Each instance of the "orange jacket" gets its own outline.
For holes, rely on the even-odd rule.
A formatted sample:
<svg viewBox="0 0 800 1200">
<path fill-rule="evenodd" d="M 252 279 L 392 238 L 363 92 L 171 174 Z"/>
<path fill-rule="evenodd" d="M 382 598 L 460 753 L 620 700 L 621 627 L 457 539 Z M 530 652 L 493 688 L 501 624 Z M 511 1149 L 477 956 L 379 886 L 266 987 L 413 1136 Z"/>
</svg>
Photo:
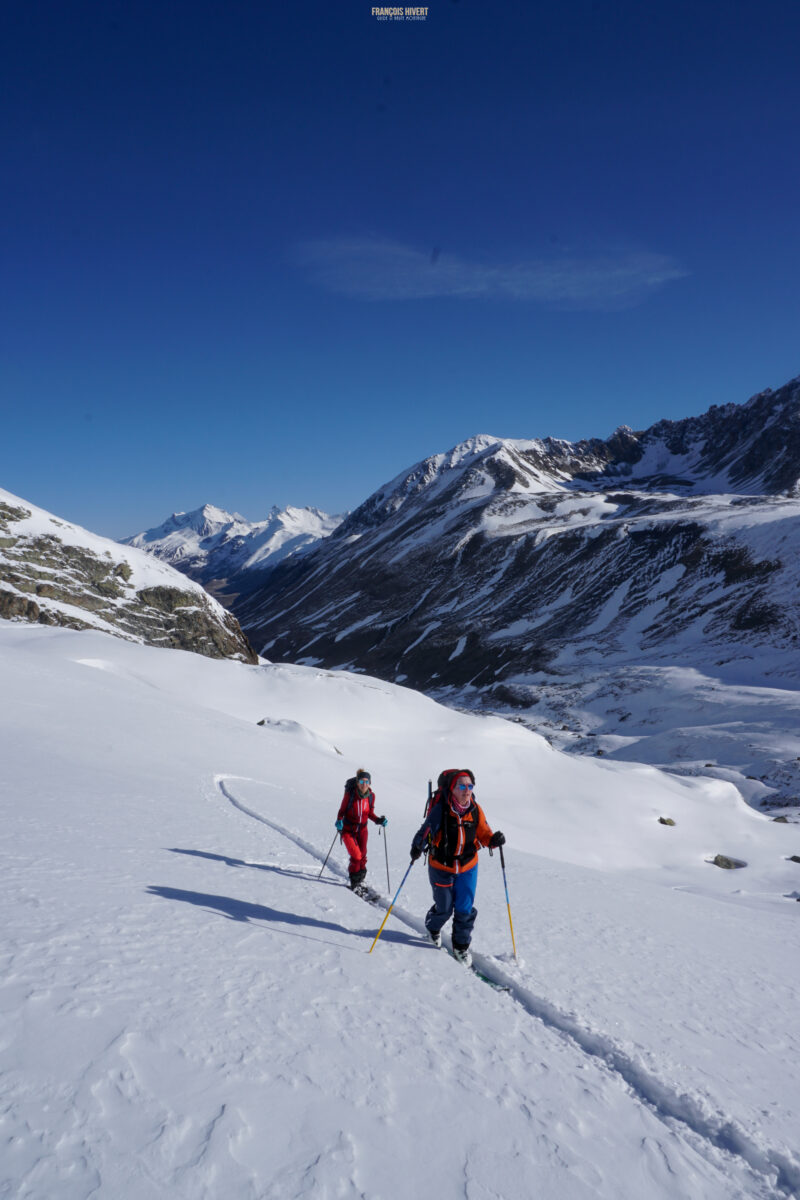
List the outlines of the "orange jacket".
<svg viewBox="0 0 800 1200">
<path fill-rule="evenodd" d="M 413 839 L 412 845 L 422 850 L 430 836 L 429 866 L 455 874 L 471 870 L 477 863 L 479 848 L 487 846 L 493 834 L 480 806 L 473 800 L 468 810 L 462 817 L 446 798 L 435 801 L 425 821 Z"/>
</svg>

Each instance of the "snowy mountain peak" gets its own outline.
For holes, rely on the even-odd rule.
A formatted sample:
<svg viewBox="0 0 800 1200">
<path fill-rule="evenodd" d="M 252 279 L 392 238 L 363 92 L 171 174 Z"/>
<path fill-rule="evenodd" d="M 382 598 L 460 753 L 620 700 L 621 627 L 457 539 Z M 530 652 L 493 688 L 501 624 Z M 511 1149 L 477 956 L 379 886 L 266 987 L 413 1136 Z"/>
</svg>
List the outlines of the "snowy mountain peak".
<svg viewBox="0 0 800 1200">
<path fill-rule="evenodd" d="M 627 476 L 642 486 L 663 486 L 665 475 L 670 486 L 685 494 L 741 493 L 746 494 L 796 494 L 800 477 L 800 379 L 795 379 L 775 391 L 767 389 L 742 404 L 713 405 L 702 416 L 659 421 L 644 432 L 632 435 L 625 448 L 613 444 L 614 438 L 599 444 L 600 457 L 606 458 L 606 466 L 598 473 L 598 483 L 605 484 L 615 475 Z"/>
<path fill-rule="evenodd" d="M 211 504 L 205 504 L 199 508 L 188 512 L 174 513 L 159 526 L 144 532 L 122 540 L 122 544 L 134 545 L 145 549 L 149 543 L 156 542 L 178 533 L 193 533 L 203 538 L 211 536 L 236 523 L 243 523 L 245 519 L 237 514 L 231 514 Z"/>
<path fill-rule="evenodd" d="M 123 544 L 138 547 L 174 566 L 189 577 L 205 584 L 228 580 L 239 573 L 256 567 L 263 569 L 306 548 L 333 531 L 342 520 L 342 516 L 331 516 L 315 508 L 271 507 L 264 522 L 249 522 L 238 513 L 232 514 L 209 503 L 192 512 L 174 514 L 159 526 L 122 540 Z"/>
<path fill-rule="evenodd" d="M 304 531 L 310 534 L 317 534 L 321 528 L 326 528 L 330 522 L 337 522 L 342 518 L 338 516 L 331 516 L 319 509 L 311 506 L 299 507 L 289 505 L 282 509 L 274 505 L 269 512 L 266 524 L 276 524 L 300 532 Z"/>
<path fill-rule="evenodd" d="M 488 451 L 492 451 L 503 444 L 503 439 L 487 434 L 479 434 L 458 444 L 441 457 L 451 467 L 456 467 L 484 454 Z"/>
</svg>

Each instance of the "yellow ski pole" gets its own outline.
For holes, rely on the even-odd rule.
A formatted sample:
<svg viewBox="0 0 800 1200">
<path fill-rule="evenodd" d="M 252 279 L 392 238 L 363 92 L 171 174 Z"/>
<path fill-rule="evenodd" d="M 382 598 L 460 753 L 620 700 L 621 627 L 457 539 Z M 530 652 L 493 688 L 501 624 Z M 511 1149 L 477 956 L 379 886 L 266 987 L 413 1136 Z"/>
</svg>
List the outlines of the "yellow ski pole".
<svg viewBox="0 0 800 1200">
<path fill-rule="evenodd" d="M 507 905 L 513 950 L 515 961 L 518 961 L 515 942 L 510 906 L 503 850 L 502 844 L 499 848 Z"/>
<path fill-rule="evenodd" d="M 369 953 L 371 953 L 381 934 L 399 894 L 413 865 L 415 860 L 412 859 L 392 901 L 381 924 L 370 948 Z"/>
</svg>

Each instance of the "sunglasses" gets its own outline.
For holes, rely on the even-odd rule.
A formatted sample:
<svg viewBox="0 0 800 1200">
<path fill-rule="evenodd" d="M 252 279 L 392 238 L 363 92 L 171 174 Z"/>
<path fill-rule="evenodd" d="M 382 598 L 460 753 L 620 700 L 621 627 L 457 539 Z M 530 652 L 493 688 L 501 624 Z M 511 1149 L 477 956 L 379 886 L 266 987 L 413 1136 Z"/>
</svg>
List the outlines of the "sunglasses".
<svg viewBox="0 0 800 1200">
<path fill-rule="evenodd" d="M 358 779 L 358 784 L 368 784 L 372 781 L 370 776 L 363 776 Z"/>
<path fill-rule="evenodd" d="M 474 790 L 474 784 L 470 783 L 462 783 L 457 785 L 457 790 L 462 791 L 470 791 Z"/>
</svg>

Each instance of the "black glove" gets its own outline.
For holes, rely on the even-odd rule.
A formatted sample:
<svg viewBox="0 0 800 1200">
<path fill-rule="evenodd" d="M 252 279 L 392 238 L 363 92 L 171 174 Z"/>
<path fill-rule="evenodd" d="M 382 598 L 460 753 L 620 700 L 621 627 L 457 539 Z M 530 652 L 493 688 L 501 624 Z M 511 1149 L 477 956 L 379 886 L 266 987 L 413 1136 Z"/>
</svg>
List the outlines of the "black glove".
<svg viewBox="0 0 800 1200">
<path fill-rule="evenodd" d="M 379 816 L 375 818 L 377 824 L 384 827 L 388 825 L 388 819 L 384 816 Z"/>
<path fill-rule="evenodd" d="M 489 847 L 494 848 L 504 845 L 506 840 L 504 834 L 499 831 L 493 832 L 493 834 L 489 842 Z"/>
<path fill-rule="evenodd" d="M 410 856 L 412 861 L 416 861 L 420 858 L 422 854 L 422 850 L 412 844 L 410 852 Z"/>
</svg>

